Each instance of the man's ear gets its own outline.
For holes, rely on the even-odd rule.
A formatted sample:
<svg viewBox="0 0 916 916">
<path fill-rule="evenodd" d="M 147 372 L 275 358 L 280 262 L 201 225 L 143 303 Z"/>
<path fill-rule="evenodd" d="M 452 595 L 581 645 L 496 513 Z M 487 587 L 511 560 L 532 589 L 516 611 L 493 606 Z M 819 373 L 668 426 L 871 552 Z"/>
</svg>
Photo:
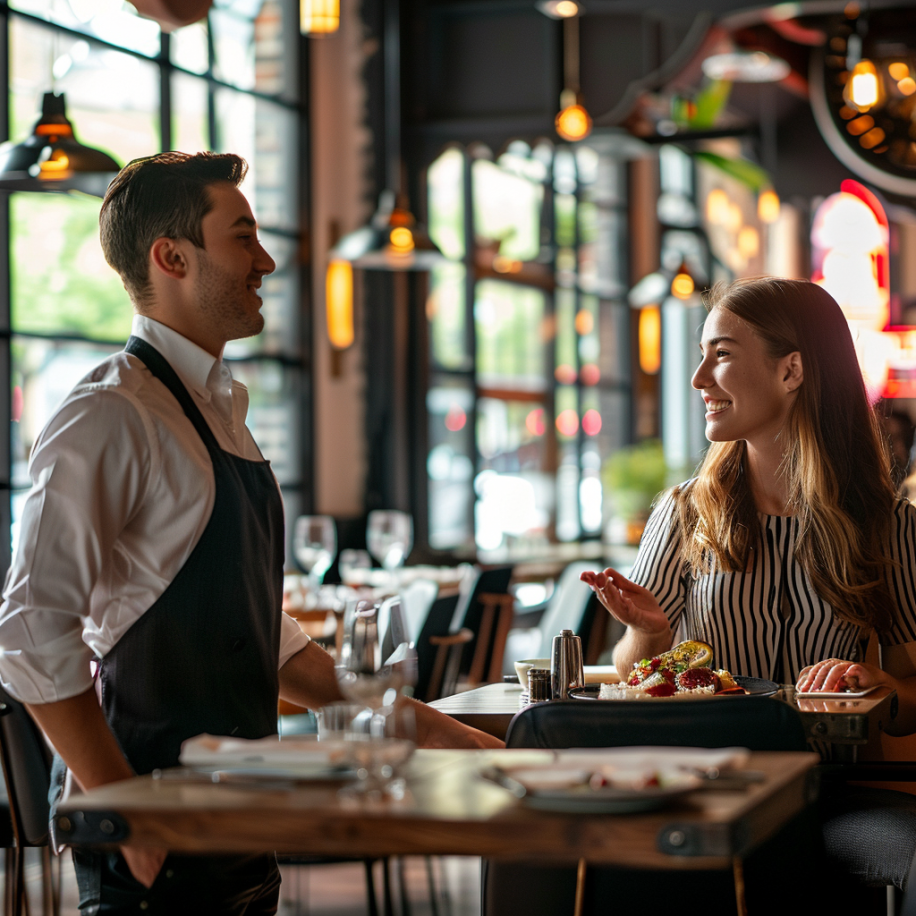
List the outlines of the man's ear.
<svg viewBox="0 0 916 916">
<path fill-rule="evenodd" d="M 184 247 L 179 240 L 166 237 L 160 237 L 153 242 L 150 251 L 150 259 L 153 266 L 168 277 L 172 279 L 181 279 L 187 274 L 188 263 Z"/>
<path fill-rule="evenodd" d="M 803 368 L 801 355 L 799 351 L 794 351 L 784 358 L 783 363 L 783 382 L 788 392 L 792 392 L 798 389 L 801 385 L 803 381 Z"/>
</svg>

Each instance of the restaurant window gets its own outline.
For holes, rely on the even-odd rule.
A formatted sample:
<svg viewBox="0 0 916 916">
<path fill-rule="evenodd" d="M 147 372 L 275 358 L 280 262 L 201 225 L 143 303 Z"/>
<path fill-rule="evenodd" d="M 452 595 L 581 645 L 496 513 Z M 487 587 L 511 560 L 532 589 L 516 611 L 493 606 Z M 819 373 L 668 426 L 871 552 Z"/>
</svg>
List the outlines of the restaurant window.
<svg viewBox="0 0 916 916">
<path fill-rule="evenodd" d="M 601 465 L 612 452 L 630 441 L 629 309 L 627 305 L 625 164 L 590 146 L 573 147 L 515 141 L 496 159 L 483 147 L 447 148 L 430 166 L 427 177 L 430 233 L 451 263 L 432 271 L 428 304 L 431 366 L 427 397 L 429 542 L 436 550 L 472 546 L 486 550 L 545 540 L 569 541 L 600 535 L 604 518 Z"/>
<path fill-rule="evenodd" d="M 218 0 L 205 21 L 166 34 L 120 0 L 100 5 L 51 0 L 13 0 L 4 21 L 9 49 L 8 83 L 9 137 L 19 141 L 30 133 L 46 91 L 62 92 L 79 140 L 110 153 L 121 163 L 166 149 L 239 152 L 251 166 L 243 188 L 260 222 L 262 242 L 278 265 L 262 286 L 264 330 L 258 337 L 231 343 L 225 350 L 233 373 L 251 391 L 248 424 L 280 482 L 289 516 L 300 510 L 305 476 L 302 442 L 307 402 L 307 363 L 299 324 L 301 295 L 298 169 L 302 119 L 298 99 L 296 48 L 298 6 L 290 0 Z M 1 448 L 0 485 L 9 492 L 2 507 L 15 544 L 22 502 L 29 485 L 27 468 L 30 449 L 51 413 L 78 380 L 97 362 L 122 348 L 130 330 L 133 309 L 117 275 L 105 264 L 98 238 L 99 199 L 85 196 L 14 192 L 5 197 L 0 216 L 8 225 L 8 247 L 0 248 L 9 268 L 9 287 L 0 306 L 0 349 L 8 415 L 0 427 L 11 431 L 7 448 Z"/>
</svg>

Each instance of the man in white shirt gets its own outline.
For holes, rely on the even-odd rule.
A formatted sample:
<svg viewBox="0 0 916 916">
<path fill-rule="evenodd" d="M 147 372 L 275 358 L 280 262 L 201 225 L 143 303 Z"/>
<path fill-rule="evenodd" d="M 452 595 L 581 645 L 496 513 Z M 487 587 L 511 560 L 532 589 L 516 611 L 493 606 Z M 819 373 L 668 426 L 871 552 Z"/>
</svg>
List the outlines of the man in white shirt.
<svg viewBox="0 0 916 916">
<path fill-rule="evenodd" d="M 340 698 L 331 659 L 280 612 L 284 536 L 279 488 L 245 425 L 247 390 L 232 379 L 221 358 L 226 341 L 257 334 L 263 327 L 258 289 L 275 264 L 257 239 L 257 225 L 239 186 L 248 166 L 233 155 L 167 153 L 129 164 L 109 187 L 99 221 L 107 261 L 120 274 L 137 312 L 126 350 L 106 360 L 75 388 L 38 438 L 29 464 L 33 485 L 23 512 L 21 536 L 0 607 L 0 682 L 26 704 L 81 787 L 87 789 L 176 763 L 181 740 L 201 732 L 256 738 L 275 732 L 277 697 L 312 708 Z M 195 905 L 195 912 L 275 913 L 279 881 L 273 857 L 215 857 L 190 864 L 156 850 L 126 848 L 110 855 L 78 851 L 75 855 L 83 912 L 122 913 L 156 905 Z M 432 746 L 492 746 L 494 740 L 417 704 L 418 739 Z M 91 675 L 91 658 L 99 659 L 97 684 Z"/>
</svg>

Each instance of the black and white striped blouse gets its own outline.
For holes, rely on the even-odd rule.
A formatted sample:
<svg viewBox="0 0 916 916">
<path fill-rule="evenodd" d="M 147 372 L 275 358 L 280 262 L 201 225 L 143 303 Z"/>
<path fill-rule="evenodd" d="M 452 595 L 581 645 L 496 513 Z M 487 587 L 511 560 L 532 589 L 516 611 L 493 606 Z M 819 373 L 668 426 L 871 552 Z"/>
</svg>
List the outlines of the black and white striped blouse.
<svg viewBox="0 0 916 916">
<path fill-rule="evenodd" d="M 860 659 L 860 627 L 834 618 L 832 607 L 817 596 L 806 574 L 793 555 L 798 524 L 794 518 L 760 515 L 762 534 L 749 571 L 734 573 L 715 572 L 696 578 L 682 559 L 673 496 L 669 493 L 658 503 L 647 525 L 630 579 L 652 591 L 670 622 L 675 642 L 697 638 L 713 646 L 716 667 L 724 667 L 736 674 L 766 678 L 780 682 L 793 682 L 802 668 L 825 658 Z M 893 629 L 881 638 L 883 645 L 898 645 L 916 641 L 916 506 L 900 499 L 894 511 L 895 522 L 890 554 L 900 565 L 892 574 L 891 590 L 898 606 Z"/>
</svg>

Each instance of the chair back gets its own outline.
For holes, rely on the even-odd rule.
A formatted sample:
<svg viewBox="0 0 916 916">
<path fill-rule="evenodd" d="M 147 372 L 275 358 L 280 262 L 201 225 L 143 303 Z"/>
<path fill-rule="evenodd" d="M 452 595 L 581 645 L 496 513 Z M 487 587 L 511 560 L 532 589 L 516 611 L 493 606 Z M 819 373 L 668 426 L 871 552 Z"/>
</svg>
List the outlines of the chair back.
<svg viewBox="0 0 916 916">
<path fill-rule="evenodd" d="M 416 642 L 418 658 L 418 674 L 414 696 L 427 703 L 453 693 L 457 677 L 458 662 L 463 645 L 456 643 L 453 651 L 448 647 L 441 647 L 432 641 L 448 636 L 458 600 L 459 595 L 448 595 L 436 599 L 431 606 Z"/>
<path fill-rule="evenodd" d="M 7 789 L 14 832 L 18 846 L 44 846 L 48 844 L 50 808 L 48 798 L 53 755 L 42 733 L 23 705 L 0 689 L 0 760 Z"/>
<path fill-rule="evenodd" d="M 755 751 L 803 751 L 807 749 L 804 727 L 797 711 L 780 701 L 765 697 L 723 698 L 692 701 L 605 701 L 571 700 L 537 704 L 521 710 L 511 721 L 506 738 L 507 747 L 550 748 L 645 746 L 746 747 Z"/>
<path fill-rule="evenodd" d="M 456 633 L 461 629 L 469 630 L 474 636 L 464 647 L 459 664 L 459 676 L 468 676 L 473 668 L 488 672 L 494 670 L 493 640 L 501 630 L 493 616 L 495 609 L 489 596 L 507 596 L 513 569 L 511 565 L 480 571 L 470 587 L 459 598 L 452 621 L 450 632 Z M 506 634 L 512 619 L 506 619 L 504 628 Z M 501 671 L 502 657 L 497 667 Z"/>
<path fill-rule="evenodd" d="M 580 580 L 580 573 L 594 569 L 594 563 L 582 562 L 575 562 L 566 567 L 560 576 L 547 604 L 538 626 L 541 636 L 541 647 L 534 657 L 550 657 L 553 637 L 565 629 L 570 629 L 578 636 L 586 636 L 585 627 L 587 612 L 595 596 L 591 588 Z"/>
<path fill-rule="evenodd" d="M 409 639 L 412 643 L 416 644 L 433 605 L 438 595 L 439 587 L 437 583 L 428 579 L 417 579 L 401 591 L 401 602 Z"/>
</svg>

